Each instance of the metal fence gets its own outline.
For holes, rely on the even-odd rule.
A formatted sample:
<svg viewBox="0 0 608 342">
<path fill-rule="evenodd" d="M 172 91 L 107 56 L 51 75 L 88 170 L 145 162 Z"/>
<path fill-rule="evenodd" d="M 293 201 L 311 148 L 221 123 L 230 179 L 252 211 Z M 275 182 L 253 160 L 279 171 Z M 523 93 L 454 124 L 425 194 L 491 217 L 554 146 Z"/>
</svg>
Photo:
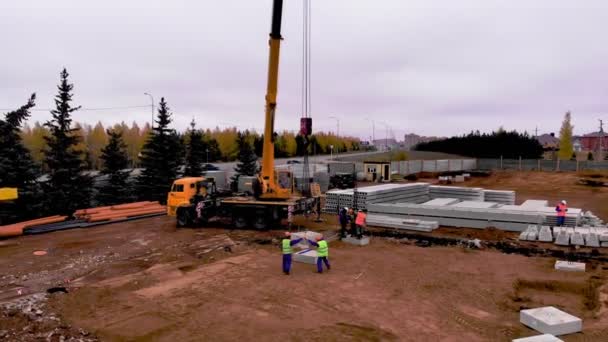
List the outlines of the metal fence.
<svg viewBox="0 0 608 342">
<path fill-rule="evenodd" d="M 584 161 L 562 160 L 521 159 L 477 159 L 477 168 L 481 170 L 508 170 L 531 171 L 572 171 L 595 170 L 608 170 L 608 161 Z"/>
<path fill-rule="evenodd" d="M 450 172 L 465 171 L 477 169 L 477 161 L 474 159 L 447 159 L 445 160 L 422 160 L 400 161 L 395 161 L 391 162 L 391 172 L 397 172 L 397 173 L 405 176 L 422 172 Z"/>
</svg>

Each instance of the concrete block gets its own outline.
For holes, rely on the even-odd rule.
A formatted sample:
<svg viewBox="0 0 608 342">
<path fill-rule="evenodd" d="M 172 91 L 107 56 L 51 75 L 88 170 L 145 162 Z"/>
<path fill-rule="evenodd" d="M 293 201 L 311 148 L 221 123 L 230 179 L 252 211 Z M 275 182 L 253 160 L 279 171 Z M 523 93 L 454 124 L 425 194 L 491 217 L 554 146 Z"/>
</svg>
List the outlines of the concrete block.
<svg viewBox="0 0 608 342">
<path fill-rule="evenodd" d="M 598 238 L 600 242 L 608 242 L 608 233 L 602 233 L 598 235 Z"/>
<path fill-rule="evenodd" d="M 585 241 L 585 245 L 589 247 L 600 247 L 600 242 L 596 233 L 590 233 L 586 236 Z"/>
<path fill-rule="evenodd" d="M 579 318 L 562 311 L 552 306 L 538 308 L 525 310 L 520 311 L 520 322 L 525 325 L 544 334 L 551 334 L 556 336 L 580 332 L 582 329 L 582 320 Z"/>
<path fill-rule="evenodd" d="M 318 258 L 317 251 L 315 250 L 310 249 L 306 249 L 296 253 L 293 253 L 292 258 L 293 262 L 298 262 L 316 265 L 317 259 Z"/>
<path fill-rule="evenodd" d="M 550 227 L 546 226 L 542 226 L 539 233 L 538 240 L 544 242 L 552 242 L 553 240 L 553 236 Z"/>
<path fill-rule="evenodd" d="M 585 245 L 585 242 L 583 236 L 580 232 L 574 232 L 571 237 L 571 243 L 572 245 L 583 246 Z"/>
<path fill-rule="evenodd" d="M 571 271 L 578 271 L 585 272 L 586 264 L 584 263 L 574 262 L 556 260 L 555 267 L 556 270 Z"/>
<path fill-rule="evenodd" d="M 528 240 L 528 232 L 526 229 L 525 231 L 521 232 L 519 236 L 519 240 L 526 241 Z"/>
<path fill-rule="evenodd" d="M 558 245 L 565 246 L 569 246 L 570 244 L 570 235 L 567 231 L 563 230 L 560 230 L 556 236 L 555 244 Z"/>
<path fill-rule="evenodd" d="M 348 243 L 353 245 L 362 246 L 368 245 L 370 241 L 369 237 L 363 237 L 360 239 L 356 239 L 358 238 L 350 236 L 341 240 L 344 241 L 342 242 Z"/>
<path fill-rule="evenodd" d="M 514 339 L 513 338 L 512 342 L 562 342 L 564 341 L 550 334 L 542 334 L 544 335 L 538 335 L 529 337 Z"/>
</svg>

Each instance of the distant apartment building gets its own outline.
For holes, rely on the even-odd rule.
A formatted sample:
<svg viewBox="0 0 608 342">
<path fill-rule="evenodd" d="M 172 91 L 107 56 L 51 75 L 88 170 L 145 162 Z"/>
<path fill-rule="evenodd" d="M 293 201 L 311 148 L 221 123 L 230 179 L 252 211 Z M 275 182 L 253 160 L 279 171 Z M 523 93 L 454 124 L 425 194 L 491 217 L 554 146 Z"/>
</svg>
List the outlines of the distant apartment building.
<svg viewBox="0 0 608 342">
<path fill-rule="evenodd" d="M 442 137 L 431 137 L 421 136 L 413 133 L 409 133 L 404 135 L 404 141 L 402 145 L 406 150 L 410 150 L 412 149 L 417 145 L 421 143 L 437 140 L 446 139 Z"/>
<path fill-rule="evenodd" d="M 372 141 L 374 146 L 375 146 L 378 151 L 387 151 L 399 148 L 400 144 L 393 138 L 390 138 L 386 139 L 377 139 Z"/>
</svg>

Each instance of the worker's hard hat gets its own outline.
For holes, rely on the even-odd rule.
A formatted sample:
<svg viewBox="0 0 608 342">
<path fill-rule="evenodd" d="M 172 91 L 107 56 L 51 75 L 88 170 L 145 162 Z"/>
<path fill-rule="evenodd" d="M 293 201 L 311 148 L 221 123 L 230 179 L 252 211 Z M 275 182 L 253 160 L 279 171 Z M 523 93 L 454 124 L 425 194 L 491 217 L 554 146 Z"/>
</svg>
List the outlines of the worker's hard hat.
<svg viewBox="0 0 608 342">
<path fill-rule="evenodd" d="M 287 237 L 290 237 L 291 235 L 291 233 L 290 232 L 286 232 L 283 234 Z"/>
<path fill-rule="evenodd" d="M 345 210 L 348 210 L 348 207 L 344 207 Z"/>
<path fill-rule="evenodd" d="M 323 239 L 323 236 L 322 235 L 318 235 L 317 237 L 316 235 L 316 240 L 319 241 Z"/>
<path fill-rule="evenodd" d="M 566 200 L 562 200 L 561 203 L 565 205 L 567 204 Z"/>
</svg>

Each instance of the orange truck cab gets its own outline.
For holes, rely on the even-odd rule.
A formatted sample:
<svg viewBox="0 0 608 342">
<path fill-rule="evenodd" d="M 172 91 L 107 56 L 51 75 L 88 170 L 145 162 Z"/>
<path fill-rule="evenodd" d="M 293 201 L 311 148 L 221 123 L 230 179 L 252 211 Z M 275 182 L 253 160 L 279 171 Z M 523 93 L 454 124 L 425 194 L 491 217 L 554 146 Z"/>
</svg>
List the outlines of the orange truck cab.
<svg viewBox="0 0 608 342">
<path fill-rule="evenodd" d="M 172 216 L 176 216 L 176 211 L 179 206 L 184 205 L 189 205 L 192 197 L 196 195 L 197 189 L 197 183 L 204 181 L 207 178 L 203 177 L 187 177 L 175 180 L 168 195 L 167 200 L 167 215 Z"/>
</svg>

